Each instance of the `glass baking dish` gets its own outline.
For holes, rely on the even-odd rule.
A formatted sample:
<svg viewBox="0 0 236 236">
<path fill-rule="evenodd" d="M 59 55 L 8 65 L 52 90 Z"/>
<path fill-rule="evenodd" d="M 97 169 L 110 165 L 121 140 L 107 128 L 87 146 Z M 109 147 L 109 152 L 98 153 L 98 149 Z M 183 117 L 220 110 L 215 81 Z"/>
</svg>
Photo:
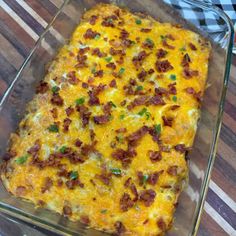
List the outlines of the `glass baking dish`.
<svg viewBox="0 0 236 236">
<path fill-rule="evenodd" d="M 143 12 L 152 16 L 160 21 L 183 25 L 186 28 L 190 29 L 199 33 L 211 41 L 212 45 L 212 51 L 209 64 L 208 87 L 205 94 L 201 110 L 202 110 L 201 119 L 199 123 L 193 149 L 188 155 L 190 168 L 188 185 L 180 197 L 173 226 L 167 235 L 196 235 L 205 198 L 212 168 L 215 157 L 217 142 L 220 130 L 225 97 L 229 75 L 232 45 L 233 43 L 233 30 L 232 25 L 228 17 L 219 9 L 213 6 L 207 1 L 184 0 L 180 1 L 170 0 L 161 1 L 157 0 L 119 0 L 115 1 L 83 0 L 66 0 L 62 5 L 38 41 L 28 57 L 25 61 L 0 102 L 0 156 L 2 156 L 6 150 L 10 133 L 15 131 L 19 122 L 23 117 L 26 105 L 33 97 L 36 85 L 44 76 L 47 69 L 47 65 L 54 57 L 60 47 L 66 43 L 80 19 L 84 11 L 90 8 L 100 2 L 112 2 L 122 7 L 126 7 L 134 12 Z M 107 234 L 92 229 L 88 229 L 83 225 L 77 222 L 70 222 L 65 218 L 57 214 L 45 209 L 35 209 L 31 203 L 22 200 L 13 196 L 7 192 L 1 182 L 0 187 L 0 211 L 11 215 L 17 218 L 56 232 L 60 234 L 86 235 L 90 236 L 103 235 Z"/>
</svg>

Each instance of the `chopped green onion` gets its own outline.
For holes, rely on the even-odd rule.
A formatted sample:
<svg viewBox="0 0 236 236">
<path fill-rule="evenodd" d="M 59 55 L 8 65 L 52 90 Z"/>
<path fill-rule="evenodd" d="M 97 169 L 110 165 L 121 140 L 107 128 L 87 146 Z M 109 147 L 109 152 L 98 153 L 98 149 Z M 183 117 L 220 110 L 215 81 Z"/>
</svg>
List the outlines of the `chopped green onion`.
<svg viewBox="0 0 236 236">
<path fill-rule="evenodd" d="M 98 34 L 93 38 L 97 40 L 100 38 L 100 35 Z"/>
<path fill-rule="evenodd" d="M 96 72 L 96 68 L 94 68 L 91 70 L 91 74 L 92 72 L 93 74 Z"/>
<path fill-rule="evenodd" d="M 110 102 L 112 106 L 112 107 L 116 108 L 117 107 L 111 100 Z"/>
<path fill-rule="evenodd" d="M 159 36 L 161 37 L 161 40 L 165 40 L 166 38 L 167 37 L 163 35 Z"/>
<path fill-rule="evenodd" d="M 121 175 L 121 170 L 118 168 L 112 168 L 110 169 L 113 174 L 117 175 Z"/>
<path fill-rule="evenodd" d="M 124 139 L 123 135 L 119 134 L 121 135 L 116 136 L 117 140 L 119 143 L 123 143 Z"/>
<path fill-rule="evenodd" d="M 138 112 L 138 115 L 143 116 L 147 111 L 146 107 L 145 109 L 144 107 L 142 110 Z"/>
<path fill-rule="evenodd" d="M 107 21 L 109 23 L 113 23 L 113 19 L 112 18 L 108 18 Z"/>
<path fill-rule="evenodd" d="M 149 39 L 151 38 L 146 38 L 145 42 L 149 45 L 154 46 L 154 44 L 153 40 Z"/>
<path fill-rule="evenodd" d="M 62 146 L 59 150 L 59 152 L 64 153 L 65 153 L 65 152 L 67 148 L 66 146 Z"/>
<path fill-rule="evenodd" d="M 70 179 L 73 180 L 77 179 L 78 177 L 78 171 L 72 171 L 70 174 Z"/>
<path fill-rule="evenodd" d="M 122 69 L 121 67 L 118 73 L 120 75 L 121 75 L 125 72 L 125 68 L 122 67 Z"/>
<path fill-rule="evenodd" d="M 161 124 L 157 124 L 159 125 L 154 125 L 154 129 L 157 134 L 160 134 L 161 132 Z"/>
<path fill-rule="evenodd" d="M 148 174 L 144 174 L 142 180 L 143 184 L 146 184 L 147 180 L 148 180 L 149 176 Z"/>
<path fill-rule="evenodd" d="M 175 81 L 176 79 L 176 75 L 175 74 L 171 74 L 170 77 L 171 80 Z"/>
<path fill-rule="evenodd" d="M 150 117 L 151 115 L 151 113 L 147 111 L 145 114 L 146 116 L 147 121 Z"/>
<path fill-rule="evenodd" d="M 60 89 L 58 86 L 53 86 L 51 90 L 53 93 L 58 93 Z"/>
<path fill-rule="evenodd" d="M 83 97 L 80 98 L 75 100 L 76 105 L 80 105 L 84 104 L 85 100 L 85 98 Z"/>
<path fill-rule="evenodd" d="M 139 19 L 136 19 L 135 21 L 137 25 L 139 25 L 143 22 Z"/>
<path fill-rule="evenodd" d="M 141 86 L 137 86 L 136 89 L 136 91 L 140 91 L 143 90 L 143 86 L 139 85 Z"/>
<path fill-rule="evenodd" d="M 122 120 L 126 117 L 125 116 L 124 114 L 121 114 L 119 118 Z"/>
<path fill-rule="evenodd" d="M 112 57 L 107 57 L 104 59 L 108 62 L 110 62 L 112 59 Z"/>
<path fill-rule="evenodd" d="M 174 95 L 172 98 L 173 101 L 176 102 L 177 102 L 177 96 Z"/>
<path fill-rule="evenodd" d="M 107 209 L 103 209 L 100 211 L 102 214 L 106 214 L 107 213 Z"/>
<path fill-rule="evenodd" d="M 50 132 L 59 132 L 59 128 L 58 128 L 57 124 L 53 124 L 49 126 L 48 129 Z"/>
<path fill-rule="evenodd" d="M 186 49 L 184 45 L 183 47 L 179 49 L 182 53 L 183 52 L 187 50 Z"/>
<path fill-rule="evenodd" d="M 29 156 L 29 155 L 26 154 L 26 155 L 20 157 L 15 160 L 16 163 L 19 164 L 24 164 L 27 160 Z"/>
</svg>

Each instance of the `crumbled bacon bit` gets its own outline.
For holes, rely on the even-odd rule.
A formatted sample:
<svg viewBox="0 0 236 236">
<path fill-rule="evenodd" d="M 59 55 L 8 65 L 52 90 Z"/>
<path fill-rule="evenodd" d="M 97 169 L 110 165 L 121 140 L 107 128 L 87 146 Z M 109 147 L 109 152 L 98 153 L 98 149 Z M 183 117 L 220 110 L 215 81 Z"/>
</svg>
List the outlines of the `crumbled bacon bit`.
<svg viewBox="0 0 236 236">
<path fill-rule="evenodd" d="M 107 66 L 105 67 L 113 69 L 114 71 L 116 68 L 116 67 L 115 63 L 111 62 L 105 65 Z"/>
<path fill-rule="evenodd" d="M 36 87 L 36 93 L 40 93 L 43 94 L 47 92 L 49 88 L 48 83 L 43 81 L 40 81 L 39 85 Z"/>
<path fill-rule="evenodd" d="M 148 151 L 149 157 L 152 162 L 156 162 L 161 160 L 162 158 L 161 152 L 159 151 L 153 151 L 151 149 L 149 152 Z"/>
<path fill-rule="evenodd" d="M 183 74 L 186 79 L 192 78 L 194 76 L 198 76 L 199 74 L 198 70 L 191 70 L 190 68 L 186 67 L 185 67 L 183 71 Z"/>
<path fill-rule="evenodd" d="M 150 189 L 146 190 L 142 190 L 140 193 L 140 201 L 143 201 L 145 205 L 146 206 L 148 207 L 149 206 L 153 203 L 156 196 L 156 192 L 154 190 Z"/>
<path fill-rule="evenodd" d="M 81 223 L 86 224 L 84 225 L 89 225 L 90 224 L 90 220 L 88 216 L 84 215 L 83 214 L 80 218 Z"/>
<path fill-rule="evenodd" d="M 103 21 L 102 22 L 102 26 L 109 27 L 115 27 L 114 20 L 118 20 L 118 17 L 116 15 L 113 15 L 105 17 Z"/>
<path fill-rule="evenodd" d="M 95 25 L 96 21 L 98 18 L 98 16 L 94 15 L 92 15 L 89 20 L 89 22 L 91 25 Z"/>
<path fill-rule="evenodd" d="M 92 51 L 92 55 L 95 55 L 99 57 L 104 57 L 105 55 L 105 54 L 101 52 L 99 48 L 94 48 Z"/>
<path fill-rule="evenodd" d="M 168 60 L 164 60 L 162 61 L 158 61 L 155 63 L 157 71 L 160 72 L 166 72 L 173 69 L 173 67 Z"/>
<path fill-rule="evenodd" d="M 193 97 L 197 99 L 198 102 L 199 100 L 199 103 L 202 99 L 201 95 L 201 91 L 197 92 L 196 92 L 194 88 L 190 87 L 186 88 L 185 91 L 189 94 L 193 95 Z"/>
<path fill-rule="evenodd" d="M 143 69 L 142 70 L 139 74 L 138 72 L 138 76 L 137 74 L 139 80 L 142 82 L 144 81 L 146 76 L 147 76 L 147 72 Z"/>
<path fill-rule="evenodd" d="M 75 145 L 76 147 L 80 147 L 83 143 L 78 137 L 75 141 Z"/>
<path fill-rule="evenodd" d="M 12 151 L 10 151 L 6 152 L 3 156 L 3 160 L 5 161 L 8 161 L 12 158 L 16 156 L 16 152 Z"/>
<path fill-rule="evenodd" d="M 66 108 L 65 111 L 67 116 L 69 116 L 74 112 L 74 108 L 73 108 L 70 106 Z"/>
<path fill-rule="evenodd" d="M 103 70 L 99 70 L 94 73 L 94 77 L 98 77 L 102 78 L 103 76 Z"/>
<path fill-rule="evenodd" d="M 121 106 L 125 106 L 127 101 L 125 100 L 123 100 L 120 104 Z"/>
<path fill-rule="evenodd" d="M 169 94 L 171 94 L 176 95 L 177 93 L 176 86 L 175 88 L 176 82 L 175 82 L 173 83 L 172 83 L 168 85 L 169 91 L 168 90 Z"/>
<path fill-rule="evenodd" d="M 51 99 L 51 103 L 54 105 L 61 106 L 63 105 L 63 100 L 59 94 L 53 94 Z"/>
<path fill-rule="evenodd" d="M 115 79 L 113 79 L 109 84 L 110 87 L 115 88 L 117 87 L 117 84 Z"/>
<path fill-rule="evenodd" d="M 127 106 L 128 110 L 130 110 L 134 108 L 136 106 L 145 105 L 148 100 L 149 100 L 149 96 L 143 95 L 144 96 L 140 96 L 136 98 Z"/>
<path fill-rule="evenodd" d="M 83 126 L 83 127 L 87 127 L 85 126 L 89 123 L 89 119 L 91 115 L 91 111 L 90 113 L 89 110 L 86 106 L 82 105 L 78 106 L 77 105 L 77 110 L 80 114 Z"/>
<path fill-rule="evenodd" d="M 90 27 L 88 30 L 87 28 L 87 30 L 84 35 L 83 35 L 85 39 L 94 39 L 97 35 L 100 36 L 100 33 L 97 32 L 92 30 Z"/>
<path fill-rule="evenodd" d="M 148 132 L 148 128 L 147 126 L 143 126 L 140 128 L 139 129 L 128 136 L 127 137 L 128 143 L 132 146 L 136 146 L 138 141 L 139 140 Z"/>
<path fill-rule="evenodd" d="M 120 50 L 122 49 L 118 50 L 117 50 L 112 47 L 111 47 L 109 51 L 111 55 L 124 55 L 122 56 L 126 55 L 125 50 Z"/>
<path fill-rule="evenodd" d="M 168 126 L 171 127 L 172 126 L 173 118 L 169 117 L 162 116 L 162 119 L 164 123 L 164 126 Z"/>
<path fill-rule="evenodd" d="M 175 110 L 179 108 L 181 106 L 177 105 L 172 105 L 171 108 L 171 110 Z"/>
<path fill-rule="evenodd" d="M 130 187 L 132 180 L 132 178 L 130 177 L 125 181 L 124 186 L 125 187 L 127 188 Z"/>
<path fill-rule="evenodd" d="M 133 202 L 136 202 L 138 200 L 139 196 L 137 189 L 134 183 L 133 182 L 130 186 L 131 193 L 132 192 L 134 195 Z"/>
<path fill-rule="evenodd" d="M 120 34 L 119 38 L 122 39 L 127 39 L 129 36 L 129 32 L 128 32 L 124 29 L 123 28 L 120 32 Z"/>
<path fill-rule="evenodd" d="M 126 228 L 125 227 L 122 223 L 123 222 L 117 221 L 116 221 L 114 225 L 116 232 L 118 235 L 118 236 L 121 235 L 126 232 Z"/>
<path fill-rule="evenodd" d="M 90 138 L 93 143 L 94 140 L 96 135 L 93 129 L 88 130 L 90 131 Z"/>
<path fill-rule="evenodd" d="M 85 156 L 88 156 L 88 154 L 95 151 L 94 145 L 92 144 L 93 145 L 84 144 L 81 148 L 81 154 Z"/>
<path fill-rule="evenodd" d="M 63 122 L 63 131 L 66 132 L 69 130 L 69 127 L 72 121 L 71 119 L 67 118 L 65 118 Z"/>
<path fill-rule="evenodd" d="M 127 129 L 123 127 L 121 128 L 120 128 L 116 130 L 114 131 L 118 133 L 123 133 L 127 132 Z"/>
<path fill-rule="evenodd" d="M 142 65 L 143 61 L 148 55 L 146 52 L 147 51 L 140 51 L 138 55 L 133 57 L 132 61 L 136 68 L 137 66 L 137 68 L 140 67 Z"/>
<path fill-rule="evenodd" d="M 156 88 L 155 89 L 155 94 L 161 96 L 166 95 L 167 97 L 168 93 L 168 90 L 164 88 L 160 87 Z"/>
<path fill-rule="evenodd" d="M 67 75 L 68 79 L 69 77 L 68 82 L 73 85 L 74 85 L 78 84 L 79 80 L 77 79 L 75 73 L 77 72 L 73 71 L 70 71 Z"/>
<path fill-rule="evenodd" d="M 123 39 L 121 43 L 121 44 L 123 47 L 127 47 L 127 48 L 131 46 L 133 43 L 133 41 L 129 39 Z"/>
<path fill-rule="evenodd" d="M 50 177 L 46 177 L 46 179 L 45 179 L 43 187 L 41 188 L 41 192 L 44 193 L 47 191 L 49 191 L 52 186 L 53 186 L 53 182 L 51 178 Z"/>
<path fill-rule="evenodd" d="M 174 165 L 172 166 L 171 166 L 167 169 L 167 173 L 172 176 L 177 176 L 177 174 L 178 166 Z"/>
<path fill-rule="evenodd" d="M 139 31 L 146 33 L 150 32 L 152 29 L 150 28 L 141 28 L 141 30 Z"/>
<path fill-rule="evenodd" d="M 39 140 L 36 140 L 34 144 L 27 152 L 33 156 L 36 156 L 39 151 L 41 146 Z"/>
<path fill-rule="evenodd" d="M 148 104 L 155 105 L 165 105 L 166 104 L 162 98 L 161 96 L 157 95 L 154 96 L 149 99 Z"/>
<path fill-rule="evenodd" d="M 107 102 L 103 107 L 104 114 L 106 115 L 110 115 L 111 113 L 112 106 L 112 102 Z"/>
<path fill-rule="evenodd" d="M 63 215 L 66 216 L 71 216 L 72 215 L 72 211 L 71 207 L 70 207 L 66 205 L 63 207 Z"/>
<path fill-rule="evenodd" d="M 102 170 L 102 173 L 100 175 L 96 174 L 95 177 L 99 179 L 106 185 L 110 185 L 111 177 L 112 177 L 112 173 L 108 173 L 106 170 Z"/>
<path fill-rule="evenodd" d="M 99 86 L 93 88 L 92 91 L 88 91 L 89 97 L 90 97 L 89 101 L 89 105 L 99 105 L 100 103 L 100 101 L 98 97 L 97 96 L 100 92 L 104 90 L 106 86 L 101 84 L 97 85 Z"/>
<path fill-rule="evenodd" d="M 80 182 L 79 178 L 72 180 L 65 181 L 67 182 L 65 183 L 67 188 L 69 189 L 73 189 L 77 186 L 81 187 L 82 189 L 84 186 L 84 184 Z"/>
<path fill-rule="evenodd" d="M 88 83 L 82 82 L 82 88 L 87 89 L 89 87 Z"/>
<path fill-rule="evenodd" d="M 110 118 L 110 116 L 108 115 L 100 115 L 98 116 L 94 116 L 93 118 L 95 123 L 98 124 L 104 124 L 108 122 L 109 122 Z"/>
<path fill-rule="evenodd" d="M 152 185 L 155 185 L 157 182 L 159 178 L 159 176 L 165 171 L 161 170 L 163 171 L 157 171 L 149 175 L 147 182 Z"/>
<path fill-rule="evenodd" d="M 191 60 L 189 55 L 187 54 L 189 53 L 185 53 L 182 60 L 181 65 L 184 67 L 188 67 L 189 65 L 190 62 L 191 64 Z"/>
<path fill-rule="evenodd" d="M 164 58 L 167 54 L 168 52 L 165 50 L 161 48 L 162 49 L 158 49 L 156 55 L 158 59 Z"/>
<path fill-rule="evenodd" d="M 144 182 L 143 180 L 144 176 L 142 171 L 138 171 L 137 174 L 138 179 L 139 181 L 139 185 L 142 186 Z"/>
<path fill-rule="evenodd" d="M 55 119 L 58 118 L 58 112 L 56 107 L 55 107 L 51 110 L 50 111 L 51 113 L 53 118 Z"/>
<path fill-rule="evenodd" d="M 174 36 L 171 34 L 167 34 L 166 37 L 167 38 L 173 41 L 175 40 Z"/>
<path fill-rule="evenodd" d="M 190 49 L 194 51 L 198 50 L 197 49 L 196 46 L 192 43 L 190 41 L 189 45 Z"/>
<path fill-rule="evenodd" d="M 131 163 L 131 159 L 127 151 L 126 151 L 122 149 L 117 149 L 112 153 L 112 157 L 116 159 L 116 160 L 120 160 L 122 162 L 122 166 L 125 167 L 126 167 Z"/>
<path fill-rule="evenodd" d="M 165 38 L 163 41 L 162 39 L 162 42 L 163 46 L 169 49 L 175 49 L 175 47 L 171 45 L 170 46 L 167 42 Z"/>
<path fill-rule="evenodd" d="M 185 153 L 185 152 L 190 150 L 190 148 L 185 146 L 185 144 L 177 144 L 174 148 L 175 150 L 181 153 Z"/>
<path fill-rule="evenodd" d="M 154 69 L 152 69 L 152 68 L 148 70 L 148 74 L 153 74 L 155 72 Z"/>
<path fill-rule="evenodd" d="M 164 220 L 162 219 L 164 218 L 159 218 L 157 221 L 157 225 L 162 232 L 163 232 L 167 230 L 167 226 Z"/>
<path fill-rule="evenodd" d="M 26 193 L 26 187 L 22 186 L 18 186 L 15 191 L 16 196 L 24 196 Z"/>
<path fill-rule="evenodd" d="M 134 201 L 133 201 L 128 193 L 124 193 L 121 198 L 120 201 L 120 207 L 123 212 L 128 211 L 128 209 L 133 207 L 134 205 Z"/>
<path fill-rule="evenodd" d="M 76 68 L 80 68 L 87 67 L 86 60 L 87 60 L 87 56 L 86 55 L 82 55 L 78 54 L 77 57 L 77 62 L 78 62 L 75 66 Z"/>
</svg>

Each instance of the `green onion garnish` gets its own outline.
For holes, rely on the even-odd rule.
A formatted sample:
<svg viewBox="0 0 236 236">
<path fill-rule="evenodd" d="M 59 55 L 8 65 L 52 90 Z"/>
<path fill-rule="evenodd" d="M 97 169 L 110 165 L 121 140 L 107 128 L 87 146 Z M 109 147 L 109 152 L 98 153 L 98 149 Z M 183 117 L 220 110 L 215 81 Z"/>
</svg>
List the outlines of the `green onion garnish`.
<svg viewBox="0 0 236 236">
<path fill-rule="evenodd" d="M 19 164 L 24 164 L 27 160 L 29 156 L 29 155 L 26 154 L 26 155 L 20 157 L 15 160 L 16 163 Z"/>
<path fill-rule="evenodd" d="M 121 170 L 118 168 L 112 168 L 110 169 L 113 174 L 117 175 L 121 175 Z"/>
<path fill-rule="evenodd" d="M 175 81 L 176 79 L 176 75 L 172 74 L 171 73 L 170 78 L 171 80 Z"/>
<path fill-rule="evenodd" d="M 48 129 L 50 132 L 59 132 L 59 129 L 57 125 L 55 124 L 53 124 L 49 126 Z"/>
<path fill-rule="evenodd" d="M 161 132 L 161 124 L 157 124 L 159 125 L 154 125 L 154 129 L 157 134 L 160 134 Z"/>
<path fill-rule="evenodd" d="M 143 22 L 139 19 L 136 19 L 135 21 L 137 25 L 139 25 Z"/>
<path fill-rule="evenodd" d="M 84 104 L 85 100 L 84 97 L 82 97 L 80 98 L 75 100 L 76 105 L 80 105 Z"/>
<path fill-rule="evenodd" d="M 72 171 L 70 174 L 70 179 L 73 180 L 77 179 L 78 177 L 78 171 Z"/>
</svg>

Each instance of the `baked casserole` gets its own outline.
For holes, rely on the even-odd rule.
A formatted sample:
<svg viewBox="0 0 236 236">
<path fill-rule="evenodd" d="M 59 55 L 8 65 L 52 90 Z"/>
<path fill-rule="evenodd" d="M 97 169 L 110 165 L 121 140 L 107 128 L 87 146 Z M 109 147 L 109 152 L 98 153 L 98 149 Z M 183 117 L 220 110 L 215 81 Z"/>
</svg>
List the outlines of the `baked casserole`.
<svg viewBox="0 0 236 236">
<path fill-rule="evenodd" d="M 200 105 L 206 82 L 210 44 L 198 34 L 169 23 L 161 23 L 148 16 L 141 14 L 133 14 L 112 4 L 100 4 L 85 13 L 80 24 L 76 29 L 69 43 L 62 48 L 55 59 L 50 65 L 44 79 L 37 87 L 35 96 L 28 106 L 26 115 L 20 123 L 18 131 L 11 135 L 11 143 L 2 166 L 1 178 L 7 190 L 16 196 L 32 202 L 38 207 L 44 207 L 57 212 L 74 221 L 80 221 L 92 228 L 120 235 L 163 235 L 171 226 L 179 195 L 188 176 L 188 168 L 186 154 L 191 148 L 197 128 L 197 122 L 200 116 Z"/>
</svg>

